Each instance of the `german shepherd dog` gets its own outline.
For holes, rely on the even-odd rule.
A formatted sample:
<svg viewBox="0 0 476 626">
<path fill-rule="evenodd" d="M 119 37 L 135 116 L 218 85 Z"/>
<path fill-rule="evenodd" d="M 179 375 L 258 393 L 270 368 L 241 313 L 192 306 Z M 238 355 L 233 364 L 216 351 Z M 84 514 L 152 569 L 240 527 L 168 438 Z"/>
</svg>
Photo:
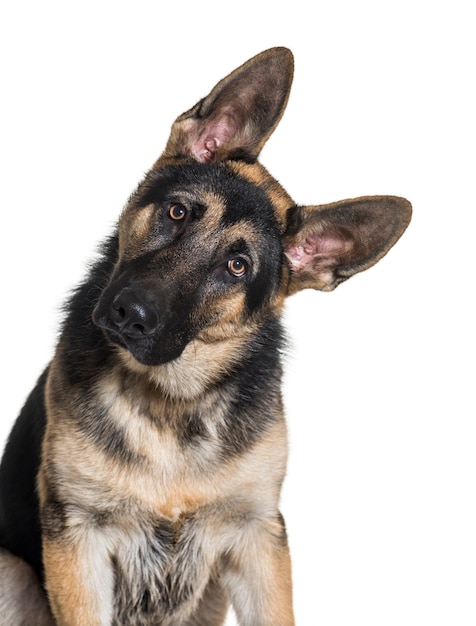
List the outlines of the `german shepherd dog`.
<svg viewBox="0 0 476 626">
<path fill-rule="evenodd" d="M 406 199 L 390 196 L 365 197 L 319 206 L 299 206 L 256 159 L 285 111 L 293 75 L 293 56 L 287 48 L 274 48 L 257 55 L 218 83 L 210 94 L 174 122 L 167 146 L 128 201 L 112 236 L 105 242 L 87 277 L 71 296 L 54 358 L 28 399 L 7 442 L 0 471 L 0 620 L 6 625 L 111 626 L 217 626 L 223 623 L 230 603 L 242 626 L 289 626 L 294 625 L 290 560 L 279 498 L 286 468 L 287 446 L 281 391 L 283 335 L 280 319 L 286 297 L 306 287 L 327 291 L 378 261 L 400 237 L 410 221 L 411 209 Z"/>
</svg>

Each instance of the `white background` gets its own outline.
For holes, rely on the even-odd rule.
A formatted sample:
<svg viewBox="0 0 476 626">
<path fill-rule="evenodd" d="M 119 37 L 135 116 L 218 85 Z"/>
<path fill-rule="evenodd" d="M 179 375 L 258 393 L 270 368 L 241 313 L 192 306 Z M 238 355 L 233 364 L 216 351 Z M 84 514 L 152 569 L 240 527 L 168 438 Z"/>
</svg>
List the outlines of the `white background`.
<svg viewBox="0 0 476 626">
<path fill-rule="evenodd" d="M 411 1 L 247 2 L 159 2 L 54 2 L 44 0 L 3 3 L 0 16 L 1 352 L 1 390 L 0 439 L 3 443 L 22 402 L 52 354 L 63 297 L 82 275 L 97 243 L 108 231 L 133 188 L 163 148 L 172 120 L 206 94 L 219 79 L 257 52 L 278 44 L 292 48 L 296 62 L 294 87 L 285 118 L 261 155 L 264 163 L 299 203 L 320 203 L 367 194 L 395 194 L 410 198 L 415 209 L 412 224 L 395 248 L 378 265 L 329 293 L 301 293 L 289 301 L 286 317 L 292 345 L 287 363 L 285 394 L 292 450 L 282 503 L 293 556 L 296 619 L 300 626 L 474 625 L 476 621 L 476 561 L 474 347 L 475 80 L 475 23 L 470 2 Z"/>
</svg>

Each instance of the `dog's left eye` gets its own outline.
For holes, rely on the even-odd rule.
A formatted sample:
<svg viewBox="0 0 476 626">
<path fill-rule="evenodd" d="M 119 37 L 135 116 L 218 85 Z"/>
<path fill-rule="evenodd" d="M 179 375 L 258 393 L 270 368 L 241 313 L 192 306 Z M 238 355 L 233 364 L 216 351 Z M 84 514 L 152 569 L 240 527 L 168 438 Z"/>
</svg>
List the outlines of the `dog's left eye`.
<svg viewBox="0 0 476 626">
<path fill-rule="evenodd" d="M 185 207 L 179 204 L 175 204 L 170 207 L 169 212 L 169 217 L 175 221 L 179 221 L 185 218 L 186 214 L 186 210 Z"/>
<path fill-rule="evenodd" d="M 228 261 L 227 266 L 228 271 L 232 276 L 240 278 L 246 274 L 248 268 L 247 263 L 242 257 L 237 257 Z"/>
</svg>

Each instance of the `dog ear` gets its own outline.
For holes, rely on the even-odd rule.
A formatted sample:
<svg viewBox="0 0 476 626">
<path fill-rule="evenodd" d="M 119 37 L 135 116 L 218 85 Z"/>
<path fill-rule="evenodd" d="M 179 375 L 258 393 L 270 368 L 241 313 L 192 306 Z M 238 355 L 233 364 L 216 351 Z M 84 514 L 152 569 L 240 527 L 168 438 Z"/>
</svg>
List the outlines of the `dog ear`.
<svg viewBox="0 0 476 626">
<path fill-rule="evenodd" d="M 291 266 L 291 276 L 288 291 L 288 295 L 305 288 L 312 288 L 326 291 L 330 291 L 354 274 L 370 267 L 383 257 L 404 232 L 410 221 L 411 215 L 411 205 L 406 199 L 390 196 L 375 196 L 343 201 L 328 205 L 304 207 L 293 207 L 288 212 L 287 230 L 283 238 L 284 250 Z"/>
<path fill-rule="evenodd" d="M 293 78 L 293 57 L 291 51 L 286 48 L 278 47 L 266 51 L 254 57 L 218 83 L 209 95 L 175 120 L 163 157 L 190 156 L 201 162 L 214 162 L 226 159 L 239 158 L 250 161 L 255 161 L 263 146 L 277 125 L 286 107 Z"/>
</svg>

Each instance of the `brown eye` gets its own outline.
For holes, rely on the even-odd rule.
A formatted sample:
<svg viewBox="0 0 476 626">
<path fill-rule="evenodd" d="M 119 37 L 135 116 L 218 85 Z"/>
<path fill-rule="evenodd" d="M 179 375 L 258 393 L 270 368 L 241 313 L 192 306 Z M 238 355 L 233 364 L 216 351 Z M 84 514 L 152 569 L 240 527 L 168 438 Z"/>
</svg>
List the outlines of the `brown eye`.
<svg viewBox="0 0 476 626">
<path fill-rule="evenodd" d="M 186 211 L 184 207 L 179 204 L 175 204 L 177 205 L 172 205 L 169 211 L 169 215 L 171 219 L 178 221 L 183 219 L 186 215 Z"/>
<path fill-rule="evenodd" d="M 240 277 L 244 276 L 247 270 L 247 264 L 245 260 L 241 257 L 237 257 L 228 261 L 227 267 L 230 274 L 235 277 Z"/>
</svg>

